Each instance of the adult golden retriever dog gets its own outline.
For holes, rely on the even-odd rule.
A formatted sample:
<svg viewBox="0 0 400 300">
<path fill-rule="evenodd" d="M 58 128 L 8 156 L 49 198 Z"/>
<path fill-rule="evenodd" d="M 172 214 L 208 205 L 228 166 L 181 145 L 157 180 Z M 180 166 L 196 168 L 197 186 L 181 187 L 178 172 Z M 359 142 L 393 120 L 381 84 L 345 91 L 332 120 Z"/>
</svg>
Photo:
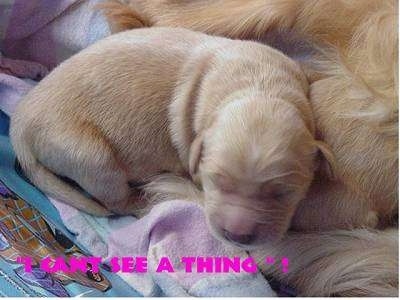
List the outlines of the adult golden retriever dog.
<svg viewBox="0 0 400 300">
<path fill-rule="evenodd" d="M 292 232 L 280 243 L 265 249 L 263 254 L 272 252 L 291 257 L 291 270 L 287 275 L 278 273 L 274 275 L 296 287 L 300 294 L 309 296 L 340 295 L 348 296 L 359 295 L 393 296 L 398 294 L 398 231 L 389 228 L 397 222 L 398 198 L 398 125 L 397 30 L 397 0 L 370 0 L 358 1 L 336 0 L 275 0 L 159 1 L 127 0 L 123 1 L 105 1 L 103 8 L 115 32 L 139 26 L 164 26 L 185 27 L 212 34 L 244 39 L 254 39 L 265 42 L 293 40 L 285 50 L 294 48 L 299 40 L 312 46 L 302 63 L 310 82 L 310 97 L 315 118 L 317 134 L 332 149 L 337 161 L 333 168 L 335 179 L 331 177 L 329 169 L 322 168 L 314 180 L 307 195 L 295 212 L 291 225 Z"/>
<path fill-rule="evenodd" d="M 82 51 L 59 66 L 22 100 L 11 120 L 10 137 L 20 164 L 32 182 L 49 195 L 92 214 L 103 215 L 109 211 L 121 214 L 138 213 L 146 204 L 129 186 L 129 182 L 150 182 L 153 177 L 162 173 L 191 177 L 201 183 L 205 197 L 206 216 L 211 229 L 218 238 L 248 248 L 278 240 L 286 233 L 296 207 L 307 191 L 319 162 L 317 155 L 318 149 L 329 155 L 325 146 L 314 138 L 315 129 L 309 101 L 307 97 L 309 85 L 303 72 L 295 62 L 276 50 L 258 43 L 247 41 L 237 41 L 176 28 L 140 29 L 111 36 Z M 56 176 L 68 177 L 99 202 L 92 199 Z"/>
</svg>

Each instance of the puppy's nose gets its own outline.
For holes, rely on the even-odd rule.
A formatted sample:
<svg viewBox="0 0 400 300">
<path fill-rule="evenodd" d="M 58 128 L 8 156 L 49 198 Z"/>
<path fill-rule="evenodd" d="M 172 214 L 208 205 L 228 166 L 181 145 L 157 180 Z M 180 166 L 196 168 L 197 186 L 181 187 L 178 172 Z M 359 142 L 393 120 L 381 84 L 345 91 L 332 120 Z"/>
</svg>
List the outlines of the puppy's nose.
<svg viewBox="0 0 400 300">
<path fill-rule="evenodd" d="M 255 236 L 251 234 L 237 234 L 224 230 L 224 235 L 226 239 L 232 242 L 238 243 L 244 245 L 249 244 L 254 240 Z"/>
</svg>

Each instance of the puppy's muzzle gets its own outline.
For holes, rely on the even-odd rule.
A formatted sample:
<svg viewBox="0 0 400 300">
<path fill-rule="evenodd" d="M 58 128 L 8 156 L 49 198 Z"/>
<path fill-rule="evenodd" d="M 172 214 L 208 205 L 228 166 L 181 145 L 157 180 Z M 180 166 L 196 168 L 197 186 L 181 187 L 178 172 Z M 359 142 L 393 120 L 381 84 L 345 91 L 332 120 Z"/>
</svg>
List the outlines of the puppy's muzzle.
<svg viewBox="0 0 400 300">
<path fill-rule="evenodd" d="M 242 247 L 252 246 L 261 242 L 265 242 L 263 237 L 259 230 L 259 224 L 254 219 L 254 213 L 250 210 L 241 207 L 237 207 L 229 205 L 212 212 L 208 215 L 209 219 L 209 223 L 215 234 L 219 237 L 237 246 Z"/>
</svg>

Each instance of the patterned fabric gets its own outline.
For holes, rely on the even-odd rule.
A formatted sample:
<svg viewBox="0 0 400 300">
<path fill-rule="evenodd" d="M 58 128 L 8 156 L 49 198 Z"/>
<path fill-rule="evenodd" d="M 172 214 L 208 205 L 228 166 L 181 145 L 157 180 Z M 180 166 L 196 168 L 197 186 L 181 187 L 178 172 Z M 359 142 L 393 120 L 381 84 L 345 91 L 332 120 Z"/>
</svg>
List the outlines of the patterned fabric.
<svg viewBox="0 0 400 300">
<path fill-rule="evenodd" d="M 94 274 L 89 267 L 86 273 L 78 272 L 67 274 L 60 272 L 49 274 L 39 268 L 39 262 L 44 258 L 48 257 L 52 258 L 59 257 L 64 257 L 67 262 L 69 257 L 74 256 L 78 257 L 83 255 L 81 251 L 75 246 L 68 248 L 64 248 L 55 238 L 50 228 L 39 212 L 24 201 L 11 191 L 0 181 L 0 256 L 7 261 L 11 263 L 17 263 L 17 257 L 31 257 L 35 263 L 32 272 L 26 273 L 23 266 L 19 267 L 14 270 L 17 275 L 27 284 L 37 286 L 43 288 L 55 296 L 60 296 L 64 297 L 69 296 L 64 286 L 71 282 L 76 282 L 85 286 L 104 291 L 110 288 L 110 282 L 101 274 Z"/>
</svg>

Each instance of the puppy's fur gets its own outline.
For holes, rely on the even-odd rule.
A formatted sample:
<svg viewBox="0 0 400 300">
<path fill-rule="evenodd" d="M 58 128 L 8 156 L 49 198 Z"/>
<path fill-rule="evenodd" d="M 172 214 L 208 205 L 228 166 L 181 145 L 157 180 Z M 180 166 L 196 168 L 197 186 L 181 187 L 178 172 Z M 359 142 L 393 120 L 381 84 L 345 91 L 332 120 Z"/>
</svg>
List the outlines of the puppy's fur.
<svg viewBox="0 0 400 300">
<path fill-rule="evenodd" d="M 17 156 L 28 177 L 47 194 L 90 213 L 103 215 L 110 211 L 122 214 L 136 213 L 147 205 L 136 191 L 130 189 L 129 182 L 147 182 L 154 176 L 164 172 L 180 176 L 190 176 L 204 187 L 206 214 L 211 228 L 217 237 L 237 244 L 256 245 L 281 238 L 285 234 L 295 209 L 307 191 L 317 165 L 316 154 L 319 147 L 325 152 L 323 145 L 314 139 L 314 122 L 307 96 L 308 82 L 297 64 L 276 50 L 254 42 L 235 41 L 180 29 L 155 28 L 135 30 L 109 37 L 84 50 L 59 66 L 23 99 L 12 118 L 10 136 Z M 76 188 L 61 180 L 56 175 L 69 178 L 101 203 L 90 199 Z"/>
<path fill-rule="evenodd" d="M 385 277 L 382 270 L 360 262 L 360 267 L 366 280 L 351 281 L 345 286 L 343 278 L 352 278 L 360 269 L 352 268 L 345 256 L 354 257 L 370 254 L 369 250 L 356 247 L 367 236 L 357 230 L 344 235 L 325 230 L 352 229 L 356 227 L 383 228 L 390 225 L 397 212 L 398 202 L 398 143 L 397 120 L 398 113 L 397 72 L 398 65 L 397 52 L 397 1 L 389 0 L 340 1 L 324 0 L 265 0 L 243 1 L 227 0 L 211 1 L 154 1 L 134 0 L 113 1 L 104 4 L 105 12 L 116 31 L 130 28 L 128 16 L 133 16 L 132 12 L 146 20 L 148 26 L 178 26 L 230 37 L 266 41 L 272 31 L 285 36 L 288 32 L 308 41 L 317 49 L 303 66 L 310 70 L 310 96 L 316 120 L 317 134 L 332 148 L 337 161 L 334 170 L 337 176 L 337 181 L 329 180 L 327 172 L 322 172 L 313 183 L 307 196 L 300 204 L 292 221 L 292 228 L 298 231 L 327 231 L 324 235 L 330 235 L 341 243 L 349 243 L 350 248 L 333 247 L 332 242 L 314 248 L 323 253 L 331 253 L 336 260 L 331 262 L 329 256 L 321 262 L 311 260 L 307 251 L 302 253 L 300 264 L 287 279 L 305 295 L 395 295 L 398 284 L 396 268 Z M 380 266 L 389 261 L 397 265 L 396 234 L 392 232 L 381 239 L 378 231 L 368 236 L 368 244 L 374 241 L 383 248 L 379 257 L 367 257 L 371 263 Z M 299 233 L 295 243 L 289 237 L 280 250 L 284 253 L 296 247 L 311 248 L 308 237 Z M 346 277 L 334 270 L 341 267 L 348 269 Z M 330 277 L 330 286 L 322 280 L 326 276 Z M 302 268 L 307 278 L 296 273 Z M 165 185 L 151 188 L 163 190 Z M 314 234 L 315 241 L 319 241 L 318 234 Z M 373 289 L 369 287 L 370 282 L 374 282 Z M 324 266 L 333 265 L 326 271 Z"/>
</svg>

